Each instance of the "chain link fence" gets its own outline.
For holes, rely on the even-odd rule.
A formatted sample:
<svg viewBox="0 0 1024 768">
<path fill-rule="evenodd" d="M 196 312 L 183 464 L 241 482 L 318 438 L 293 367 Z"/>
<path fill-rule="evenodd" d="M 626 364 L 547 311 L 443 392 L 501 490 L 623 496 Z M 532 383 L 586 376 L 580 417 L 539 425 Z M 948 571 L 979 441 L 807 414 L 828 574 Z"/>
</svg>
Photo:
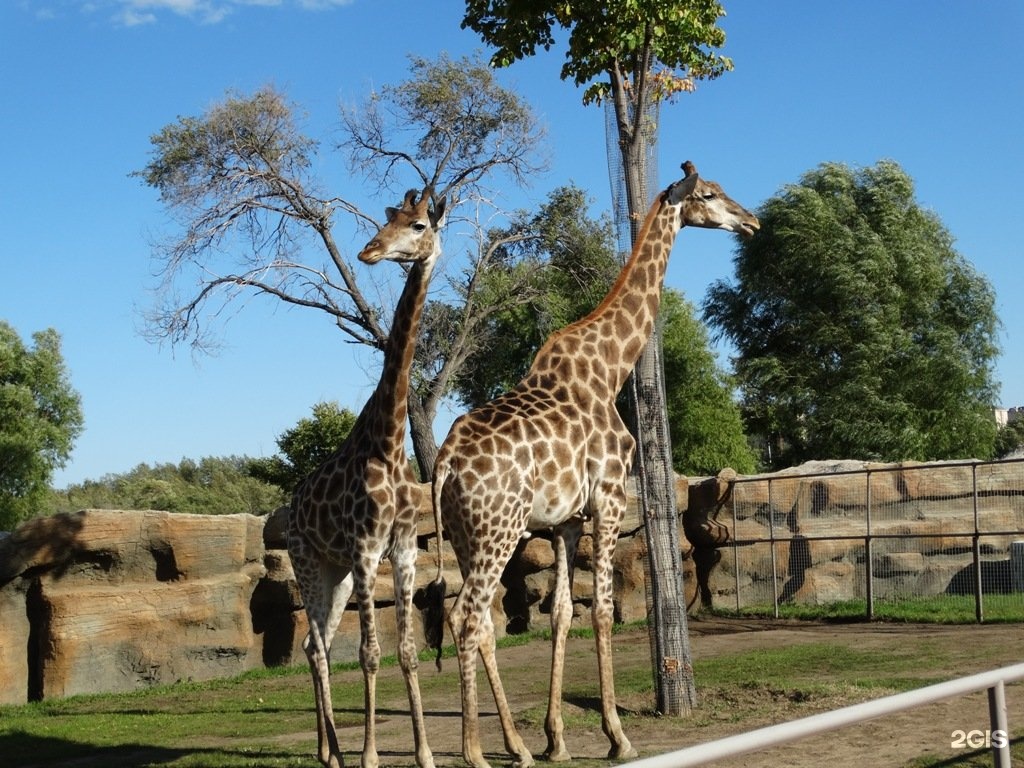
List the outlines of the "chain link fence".
<svg viewBox="0 0 1024 768">
<path fill-rule="evenodd" d="M 721 559 L 709 582 L 715 605 L 742 613 L 800 615 L 802 608 L 831 606 L 831 615 L 960 621 L 1024 620 L 1024 460 L 888 465 L 867 465 L 850 462 L 818 462 L 822 471 L 807 475 L 808 466 L 771 475 L 736 478 L 716 514 L 718 523 L 731 528 L 730 540 L 720 546 Z"/>
</svg>

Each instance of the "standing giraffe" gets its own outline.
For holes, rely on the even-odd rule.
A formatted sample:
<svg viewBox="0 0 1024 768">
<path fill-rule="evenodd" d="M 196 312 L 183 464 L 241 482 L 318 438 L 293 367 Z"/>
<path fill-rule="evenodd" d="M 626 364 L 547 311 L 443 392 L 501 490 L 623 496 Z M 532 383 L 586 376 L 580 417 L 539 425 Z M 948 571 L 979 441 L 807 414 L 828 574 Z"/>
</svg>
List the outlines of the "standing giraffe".
<svg viewBox="0 0 1024 768">
<path fill-rule="evenodd" d="M 463 757 L 476 768 L 488 768 L 480 746 L 475 662 L 478 650 L 495 698 L 507 748 L 518 768 L 534 763 L 513 723 L 496 664 L 494 629 L 489 607 L 503 571 L 520 538 L 535 529 L 552 529 L 556 563 L 556 578 L 551 611 L 553 643 L 545 757 L 553 762 L 571 759 L 564 742 L 561 703 L 565 640 L 571 620 L 571 568 L 585 520 L 593 520 L 594 599 L 592 613 L 600 678 L 603 729 L 611 744 L 609 758 L 628 758 L 636 754 L 622 730 L 615 703 L 610 634 L 613 618 L 612 555 L 626 504 L 625 482 L 636 444 L 614 407 L 616 398 L 653 330 L 669 255 L 678 231 L 684 226 L 725 229 L 749 237 L 760 225 L 755 217 L 727 196 L 716 183 L 699 179 L 692 162 L 682 165 L 687 176 L 661 193 L 649 213 L 631 255 L 607 296 L 590 315 L 554 333 L 539 351 L 526 377 L 511 391 L 457 419 L 437 456 L 433 481 L 433 501 L 438 537 L 446 526 L 462 572 L 463 585 L 447 619 L 458 650 L 463 708 Z M 430 594 L 444 596 L 438 554 L 438 578 Z"/>
<path fill-rule="evenodd" d="M 417 675 L 417 654 L 410 623 L 416 555 L 416 528 L 419 488 L 405 453 L 405 427 L 411 363 L 429 279 L 441 249 L 439 235 L 444 209 L 443 199 L 430 211 L 431 189 L 426 188 L 417 203 L 415 189 L 406 193 L 401 209 L 387 208 L 387 223 L 357 257 L 369 265 L 385 259 L 412 263 L 386 343 L 381 379 L 342 445 L 294 490 L 288 536 L 288 549 L 309 622 L 309 632 L 303 644 L 311 669 L 317 717 L 319 760 L 328 768 L 341 768 L 343 762 L 336 735 L 329 682 L 329 653 L 333 637 L 350 596 L 354 593 L 359 612 L 361 634 L 360 657 L 365 689 L 365 729 L 361 768 L 376 768 L 378 761 L 375 739 L 376 679 L 381 653 L 375 625 L 373 598 L 379 562 L 386 556 L 392 562 L 399 641 L 398 656 L 407 688 L 413 723 L 417 764 L 422 768 L 433 768 L 433 757 L 427 742 Z"/>
</svg>

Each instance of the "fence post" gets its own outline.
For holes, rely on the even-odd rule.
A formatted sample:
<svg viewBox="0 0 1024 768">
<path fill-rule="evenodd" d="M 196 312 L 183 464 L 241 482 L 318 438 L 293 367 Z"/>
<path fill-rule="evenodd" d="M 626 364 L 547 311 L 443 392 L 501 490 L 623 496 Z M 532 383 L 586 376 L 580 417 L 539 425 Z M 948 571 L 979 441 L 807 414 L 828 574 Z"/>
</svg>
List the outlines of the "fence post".
<svg viewBox="0 0 1024 768">
<path fill-rule="evenodd" d="M 1014 592 L 1024 592 L 1024 540 L 1011 542 L 1010 549 L 1011 589 Z"/>
<path fill-rule="evenodd" d="M 980 546 L 980 533 L 977 482 L 977 465 L 972 463 L 972 483 L 973 527 L 972 550 L 973 554 L 975 598 L 976 608 L 976 621 L 981 624 L 984 620 L 983 609 L 981 559 Z"/>
<path fill-rule="evenodd" d="M 989 705 L 992 740 L 993 761 L 995 768 L 1011 768 L 1010 737 L 1007 717 L 1004 680 L 998 680 L 995 685 L 987 689 Z M 995 739 L 997 731 L 1003 740 Z"/>
<path fill-rule="evenodd" d="M 736 607 L 737 615 L 740 611 L 740 587 L 738 557 L 738 547 L 736 543 L 737 537 L 737 502 L 738 488 L 739 484 L 736 480 L 732 480 L 731 502 L 733 527 L 732 528 L 732 546 L 734 565 L 734 576 Z"/>
<path fill-rule="evenodd" d="M 867 469 L 865 474 L 866 482 L 866 514 L 865 547 L 866 607 L 866 619 L 870 621 L 873 617 L 873 561 L 871 527 L 872 498 L 871 489 L 871 470 Z"/>
<path fill-rule="evenodd" d="M 774 503 L 772 491 L 772 478 L 768 479 L 768 513 L 769 529 L 771 578 L 773 602 L 773 612 L 774 618 L 779 619 L 779 607 L 777 577 L 777 569 L 775 543 L 774 528 Z"/>
</svg>

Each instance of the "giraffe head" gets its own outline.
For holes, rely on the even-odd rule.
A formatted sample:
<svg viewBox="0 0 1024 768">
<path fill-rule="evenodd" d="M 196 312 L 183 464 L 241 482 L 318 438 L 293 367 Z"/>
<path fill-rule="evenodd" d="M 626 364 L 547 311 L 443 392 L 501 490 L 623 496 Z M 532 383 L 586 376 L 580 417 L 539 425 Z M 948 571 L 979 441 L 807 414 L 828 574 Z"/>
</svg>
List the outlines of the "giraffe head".
<svg viewBox="0 0 1024 768">
<path fill-rule="evenodd" d="M 386 207 L 387 222 L 358 255 L 359 260 L 371 265 L 385 259 L 403 262 L 425 261 L 438 255 L 441 249 L 439 231 L 443 225 L 446 202 L 443 197 L 431 208 L 433 189 L 427 186 L 417 200 L 417 192 L 414 188 L 407 192 L 400 208 Z"/>
<path fill-rule="evenodd" d="M 681 225 L 715 229 L 722 229 L 740 234 L 744 238 L 752 236 L 759 227 L 759 220 L 752 214 L 725 194 L 719 184 L 699 177 L 693 162 L 687 161 L 681 166 L 686 174 L 684 179 L 672 185 L 666 193 L 666 201 L 673 205 L 682 204 Z"/>
</svg>

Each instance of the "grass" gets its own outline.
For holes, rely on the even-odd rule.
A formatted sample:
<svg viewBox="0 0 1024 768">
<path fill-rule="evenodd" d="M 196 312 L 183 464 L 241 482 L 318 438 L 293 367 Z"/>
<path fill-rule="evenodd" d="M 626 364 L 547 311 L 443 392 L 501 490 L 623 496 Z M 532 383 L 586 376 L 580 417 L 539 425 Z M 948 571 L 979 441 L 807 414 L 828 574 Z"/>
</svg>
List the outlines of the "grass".
<svg viewBox="0 0 1024 768">
<path fill-rule="evenodd" d="M 304 665 L 285 669 L 261 670 L 230 679 L 159 687 L 133 693 L 73 697 L 0 708 L 0 764 L 25 767 L 62 765 L 86 768 L 115 765 L 131 768 L 315 768 L 315 730 L 309 675 Z M 947 678 L 975 649 L 943 646 L 926 638 L 879 653 L 830 642 L 811 641 L 695 660 L 701 702 L 685 725 L 689 730 L 738 723 L 750 728 L 917 687 Z M 652 727 L 652 681 L 649 664 L 617 664 L 616 685 L 626 731 Z M 600 719 L 594 707 L 598 683 L 592 674 L 566 677 L 566 729 L 600 735 Z M 335 665 L 350 681 L 342 685 L 335 676 L 334 703 L 338 726 L 362 729 L 363 700 L 357 664 Z M 527 729 L 543 727 L 546 681 L 528 690 L 536 703 L 515 714 Z M 421 689 L 457 696 L 455 665 L 449 662 L 444 675 L 420 674 Z M 951 762 L 916 762 L 907 768 L 991 765 L 991 755 L 968 750 Z M 399 701 L 405 697 L 401 676 L 392 671 L 381 674 L 378 681 L 379 701 Z M 544 634 L 503 638 L 501 647 L 541 641 Z M 1015 731 L 1014 757 L 1024 762 L 1024 734 Z M 647 644 L 647 635 L 634 631 L 616 642 Z M 573 761 L 578 767 L 608 764 L 603 761 Z M 346 736 L 346 749 L 356 749 L 357 737 Z M 575 652 L 590 656 L 585 663 L 593 663 L 590 645 Z M 424 668 L 431 666 L 433 657 L 424 653 Z M 352 764 L 359 758 L 348 753 L 345 758 Z M 573 633 L 589 637 L 589 629 Z M 619 630 L 630 633 L 636 626 Z"/>
<path fill-rule="evenodd" d="M 973 623 L 977 621 L 975 600 L 973 596 L 942 595 L 929 597 L 908 598 L 896 600 L 874 600 L 873 617 L 878 620 L 922 623 L 955 624 Z M 862 598 L 819 605 L 786 603 L 779 606 L 779 618 L 821 621 L 862 620 L 866 617 L 867 603 Z M 1024 622 L 1024 598 L 1021 594 L 1001 595 L 983 595 L 983 618 L 986 623 L 1007 623 Z M 761 617 L 774 616 L 771 604 L 747 606 L 739 610 L 715 609 L 718 614 Z"/>
</svg>

